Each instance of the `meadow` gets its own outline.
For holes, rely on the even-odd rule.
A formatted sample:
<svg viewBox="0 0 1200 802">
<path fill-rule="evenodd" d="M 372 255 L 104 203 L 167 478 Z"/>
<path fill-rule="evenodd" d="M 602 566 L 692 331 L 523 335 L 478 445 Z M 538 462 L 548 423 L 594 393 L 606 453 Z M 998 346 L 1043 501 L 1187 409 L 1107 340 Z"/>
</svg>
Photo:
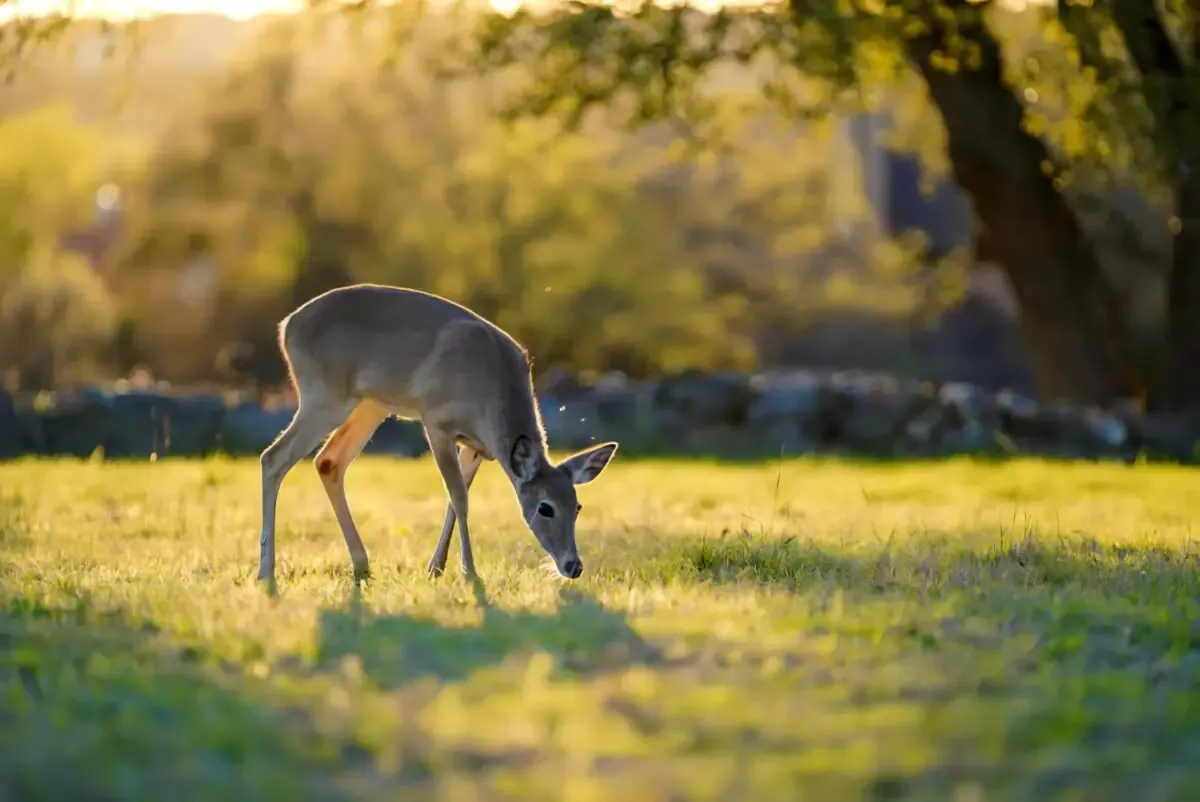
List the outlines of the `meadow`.
<svg viewBox="0 0 1200 802">
<path fill-rule="evenodd" d="M 1200 576 L 1192 527 L 1198 483 L 1188 470 L 1174 467 L 966 461 L 897 465 L 806 459 L 754 465 L 624 459 L 620 453 L 602 478 L 581 490 L 580 547 L 588 573 L 573 584 L 551 575 L 496 465 L 485 465 L 472 491 L 472 528 L 481 586 L 460 578 L 456 543 L 447 576 L 434 583 L 423 574 L 445 511 L 445 495 L 432 462 L 363 457 L 347 475 L 348 496 L 372 560 L 373 577 L 356 587 L 344 545 L 314 470 L 304 462 L 286 480 L 280 502 L 277 595 L 266 594 L 253 581 L 258 555 L 258 464 L 253 460 L 164 461 L 138 464 L 29 460 L 0 465 L 0 800 L 593 800 L 1143 800 L 1190 800 L 1200 785 Z"/>
</svg>

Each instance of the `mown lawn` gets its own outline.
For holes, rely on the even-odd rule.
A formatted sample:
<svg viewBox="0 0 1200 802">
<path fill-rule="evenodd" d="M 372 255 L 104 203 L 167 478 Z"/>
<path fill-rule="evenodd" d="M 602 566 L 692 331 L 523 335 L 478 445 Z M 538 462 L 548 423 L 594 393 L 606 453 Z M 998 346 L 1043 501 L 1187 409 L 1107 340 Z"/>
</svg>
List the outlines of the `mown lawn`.
<svg viewBox="0 0 1200 802">
<path fill-rule="evenodd" d="M 258 466 L 255 461 L 164 462 L 134 465 L 30 461 L 0 465 L 0 800 L 479 800 L 897 800 L 1192 800 L 1200 793 L 1200 580 L 1193 529 L 1200 481 L 1186 469 L 1041 463 L 878 466 L 811 460 L 756 466 L 630 461 L 618 457 L 603 477 L 581 491 L 580 547 L 588 572 L 573 584 L 550 575 L 496 465 L 485 465 L 473 492 L 474 550 L 486 588 L 459 579 L 457 546 L 446 578 L 433 584 L 422 573 L 444 515 L 444 494 L 432 463 L 362 458 L 349 473 L 349 495 L 375 568 L 370 583 L 354 588 L 348 557 L 314 470 L 304 463 L 284 483 L 279 527 L 279 596 L 257 589 Z"/>
</svg>

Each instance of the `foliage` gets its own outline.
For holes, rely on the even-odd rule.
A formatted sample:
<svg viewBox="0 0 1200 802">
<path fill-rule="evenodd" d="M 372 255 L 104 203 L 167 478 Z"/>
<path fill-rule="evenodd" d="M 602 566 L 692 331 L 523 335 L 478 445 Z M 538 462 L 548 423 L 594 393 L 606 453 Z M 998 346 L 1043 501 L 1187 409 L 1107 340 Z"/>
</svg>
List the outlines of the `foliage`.
<svg viewBox="0 0 1200 802">
<path fill-rule="evenodd" d="M 686 5 L 574 3 L 563 6 L 527 6 L 510 15 L 488 14 L 479 20 L 476 49 L 456 58 L 457 70 L 484 73 L 511 70 L 524 77 L 503 105 L 508 116 L 559 116 L 572 126 L 592 109 L 614 105 L 626 112 L 622 122 L 631 127 L 666 118 L 686 120 L 700 131 L 708 131 L 718 99 L 733 94 L 749 107 L 762 100 L 790 119 L 820 118 L 861 108 L 886 110 L 901 122 L 889 137 L 894 146 L 919 151 L 932 174 L 946 176 L 950 169 L 942 126 L 906 59 L 903 43 L 929 29 L 932 19 L 953 20 L 975 12 L 956 2 L 876 3 L 843 4 L 817 1 L 802 5 L 728 6 L 710 14 Z M 1098 237 L 1140 210 L 1114 205 L 1102 189 L 1129 181 L 1160 202 L 1164 185 L 1161 157 L 1141 92 L 1110 17 L 1102 8 L 1077 23 L 1108 44 L 1104 71 L 1084 61 L 1079 40 L 1054 15 L 1052 7 L 1012 12 L 985 1 L 990 30 L 1003 44 L 1006 79 L 1024 99 L 1027 129 L 1044 139 L 1061 160 L 1061 189 L 1082 193 L 1079 204 L 1102 207 L 1103 219 L 1088 227 Z M 972 67 L 976 46 L 951 33 L 948 51 L 937 53 L 938 67 L 953 74 Z M 922 102 L 896 102 L 915 93 Z"/>
<path fill-rule="evenodd" d="M 74 124 L 70 107 L 59 104 L 47 106 L 30 113 L 0 120 L 0 271 L 17 270 L 37 246 L 53 242 L 64 227 L 85 223 L 84 215 L 103 175 L 105 152 L 99 138 L 102 129 Z"/>
<path fill-rule="evenodd" d="M 513 115 L 558 115 L 574 126 L 593 107 L 617 105 L 631 126 L 663 118 L 704 116 L 723 85 L 716 77 L 739 65 L 754 86 L 740 91 L 759 94 L 796 118 L 821 113 L 848 99 L 870 108 L 879 102 L 880 88 L 909 72 L 919 75 L 947 128 L 946 146 L 956 177 L 973 199 L 979 223 L 977 247 L 1006 268 L 1021 303 L 1027 340 L 1045 342 L 1034 353 L 1042 389 L 1055 397 L 1106 403 L 1115 395 L 1143 393 L 1141 371 L 1129 357 L 1129 332 L 1138 327 L 1147 292 L 1161 291 L 1168 271 L 1191 271 L 1193 238 L 1188 230 L 1195 215 L 1179 208 L 1193 155 L 1200 118 L 1194 86 L 1193 7 L 1183 3 L 1152 4 L 1131 0 L 1076 4 L 1069 0 L 1012 15 L 992 1 L 944 0 L 847 3 L 825 0 L 722 8 L 714 13 L 641 1 L 614 5 L 580 1 L 486 16 L 479 30 L 477 50 L 463 62 L 486 72 L 519 66 L 524 77 L 508 111 Z M 1200 302 L 1200 283 L 1171 274 L 1166 312 L 1157 316 L 1177 379 L 1184 375 L 1198 335 L 1189 325 Z M 1039 232 L 1030 231 L 1048 264 L 1034 267 L 1027 249 L 999 231 L 1030 228 L 1022 220 L 1031 208 L 1045 208 Z M 1174 406 L 1200 404 L 1200 383 L 1165 391 Z M 1115 259 L 1098 256 L 1113 232 L 1130 240 Z M 1136 188 L 1144 197 L 1122 192 L 1117 203 L 1101 202 L 1114 189 Z M 1148 220 L 1148 241 L 1128 236 Z M 1157 276 L 1137 278 L 1148 260 Z M 1052 280 L 1036 280 L 1048 270 L 1061 272 Z"/>
<path fill-rule="evenodd" d="M 1200 582 L 1190 538 L 1192 474 L 1176 468 L 1017 462 L 999 467 L 956 461 L 934 466 L 869 466 L 805 460 L 745 467 L 619 461 L 584 494 L 579 540 L 588 572 L 569 587 L 540 569 L 541 551 L 516 514 L 501 471 L 485 468 L 472 489 L 475 549 L 486 587 L 477 593 L 452 574 L 430 584 L 422 572 L 444 514 L 444 490 L 430 461 L 406 463 L 367 457 L 355 465 L 350 490 L 377 573 L 358 593 L 327 501 L 311 471 L 286 483 L 280 518 L 280 597 L 270 599 L 253 588 L 260 470 L 254 460 L 112 465 L 29 461 L 0 467 L 0 688 L 6 696 L 0 739 L 0 786 L 19 799 L 111 796 L 131 800 L 161 799 L 167 786 L 181 799 L 616 798 L 760 799 L 1136 798 L 1156 802 L 1187 798 L 1197 782 L 1195 673 Z"/>
<path fill-rule="evenodd" d="M 712 110 L 713 94 L 732 91 L 728 77 L 740 64 L 738 94 L 748 98 L 761 96 L 780 105 L 787 116 L 824 116 L 839 104 L 875 106 L 912 72 L 904 43 L 942 23 L 950 27 L 946 49 L 935 54 L 937 68 L 954 74 L 974 68 L 979 48 L 956 31 L 982 7 L 992 31 L 1003 44 L 1008 82 L 1021 89 L 1031 130 L 1047 138 L 1068 165 L 1119 175 L 1130 168 L 1175 167 L 1165 154 L 1146 108 L 1172 89 L 1168 75 L 1142 78 L 1134 68 L 1124 36 L 1131 26 L 1118 24 L 1128 2 L 1076 3 L 1047 4 L 1013 12 L 994 2 L 964 3 L 957 0 L 846 3 L 818 0 L 796 4 L 730 5 L 708 14 L 688 5 L 663 5 L 640 0 L 621 4 L 575 3 L 525 6 L 511 14 L 489 14 L 480 18 L 476 51 L 458 56 L 458 69 L 488 72 L 520 66 L 526 79 L 508 102 L 508 113 L 540 115 L 556 110 L 578 120 L 588 108 L 619 100 L 630 124 Z M 1188 36 L 1191 10 L 1178 0 L 1165 11 L 1172 35 Z M 1156 12 L 1152 6 L 1138 12 L 1149 24 Z M 925 154 L 936 161 L 945 155 L 934 151 Z"/>
<path fill-rule="evenodd" d="M 89 222 L 85 215 L 100 184 L 121 157 L 123 151 L 103 145 L 104 128 L 75 124 L 67 106 L 51 105 L 30 113 L 0 121 L 0 365 L 22 372 L 35 381 L 66 381 L 80 378 L 103 364 L 114 325 L 114 301 L 104 283 L 81 258 L 59 252 L 58 243 L 62 235 Z"/>
<path fill-rule="evenodd" d="M 868 308 L 904 329 L 921 325 L 926 299 L 961 290 L 961 273 L 911 270 L 921 259 L 900 242 L 857 244 L 834 217 L 847 207 L 831 168 L 837 123 L 858 110 L 882 111 L 897 120 L 891 143 L 920 153 L 932 175 L 960 178 L 927 76 L 915 69 L 914 47 L 931 41 L 935 73 L 973 82 L 992 39 L 1000 44 L 1004 86 L 1022 101 L 1021 126 L 1045 146 L 1041 163 L 1091 241 L 1056 247 L 1103 266 L 1109 291 L 1077 290 L 1088 309 L 1110 296 L 1117 322 L 1029 299 L 1031 282 L 1012 281 L 1025 308 L 1059 308 L 1065 326 L 1088 327 L 1087 340 L 1133 335 L 1161 351 L 1169 305 L 1168 276 L 1182 225 L 1174 193 L 1200 118 L 1189 113 L 1190 7 L 1179 0 L 1157 6 L 1122 0 L 1008 11 L 999 3 L 810 0 L 708 13 L 646 3 L 525 8 L 506 17 L 465 1 L 434 13 L 423 2 L 373 5 L 240 25 L 237 36 L 216 34 L 219 23 L 200 15 L 158 20 L 116 34 L 113 26 L 51 21 L 69 55 L 143 47 L 149 70 L 101 66 L 84 75 L 45 55 L 33 29 L 6 28 L 5 36 L 39 45 L 20 55 L 23 81 L 3 92 L 2 108 L 27 111 L 43 92 L 72 85 L 91 115 L 105 93 L 122 94 L 121 123 L 154 128 L 157 154 L 145 187 L 127 186 L 138 221 L 117 281 L 124 323 L 118 370 L 140 360 L 175 379 L 211 378 L 230 352 L 252 354 L 243 371 L 266 381 L 280 376 L 267 320 L 328 285 L 358 278 L 423 282 L 499 316 L 551 364 L 651 372 L 693 364 L 746 366 L 786 352 L 825 316 Z M 233 52 L 232 69 L 196 96 L 178 87 L 202 84 L 200 61 Z M 200 58 L 168 30 L 176 25 L 215 40 Z M 959 118 L 982 119 L 991 113 L 973 91 Z M 1041 366 L 1043 377 L 1088 355 L 1063 353 Z M 1004 264 L 984 236 L 976 255 Z M 652 267 L 664 277 L 661 286 L 639 281 Z M 988 136 L 993 157 L 1012 142 Z M 1039 342 L 1070 341 L 1043 328 Z M 1017 209 L 1037 206 L 1027 187 Z M 992 218 L 979 231 L 1004 227 Z"/>
<path fill-rule="evenodd" d="M 53 386 L 103 378 L 102 368 L 116 325 L 115 302 L 103 281 L 86 261 L 74 255 L 43 251 L 33 254 L 15 278 L 7 283 L 0 292 L 0 363 L 15 369 L 38 382 Z"/>
<path fill-rule="evenodd" d="M 107 179 L 121 183 L 125 232 L 119 248 L 110 252 L 104 280 L 119 316 L 105 368 L 121 374 L 140 364 L 170 381 L 234 380 L 270 384 L 283 378 L 272 324 L 297 304 L 332 285 L 360 280 L 409 284 L 448 294 L 493 317 L 529 345 L 538 371 L 557 366 L 647 374 L 687 367 L 749 367 L 790 361 L 908 370 L 911 333 L 933 320 L 962 293 L 962 268 L 925 271 L 916 238 L 877 239 L 860 225 L 865 208 L 854 154 L 842 141 L 841 118 L 816 116 L 798 123 L 736 91 L 709 103 L 702 124 L 675 120 L 625 133 L 615 108 L 565 133 L 554 119 L 510 120 L 494 113 L 522 76 L 503 72 L 466 78 L 441 71 L 443 54 L 461 54 L 469 26 L 408 35 L 414 9 L 405 4 L 381 30 L 369 17 L 316 17 L 222 28 L 206 18 L 167 20 L 137 31 L 145 62 L 80 69 L 48 49 L 0 99 L 13 129 L 5 156 L 12 165 L 32 164 L 44 199 L 33 213 L 7 217 L 13 233 L 43 243 L 87 224 L 95 185 Z M 111 34 L 82 25 L 70 27 L 60 44 L 70 57 L 110 42 Z M 39 108 L 37 98 L 71 99 L 71 111 Z M 80 184 L 55 182 L 56 165 L 70 165 Z M 41 151 L 33 144 L 63 142 Z"/>
<path fill-rule="evenodd" d="M 70 12 L 73 6 L 69 4 L 63 13 L 46 14 L 35 16 L 28 13 L 28 5 L 21 9 L 18 0 L 0 0 L 0 80 L 11 81 L 18 75 L 37 51 L 59 39 L 72 22 Z"/>
<path fill-rule="evenodd" d="M 494 87 L 486 80 L 456 82 L 432 77 L 423 61 L 378 74 L 369 68 L 388 54 L 363 37 L 352 55 L 343 50 L 317 70 L 309 57 L 317 44 L 276 29 L 208 89 L 189 114 L 174 119 L 132 208 L 140 218 L 121 269 L 129 285 L 176 293 L 167 277 L 201 250 L 214 257 L 214 286 L 205 307 L 189 317 L 198 330 L 220 332 L 255 349 L 254 375 L 269 375 L 277 361 L 272 327 L 263 325 L 317 292 L 348 280 L 397 283 L 444 293 L 491 317 L 527 344 L 541 369 L 553 365 L 644 374 L 690 367 L 748 367 L 756 363 L 771 336 L 795 335 L 814 309 L 875 304 L 901 320 L 914 308 L 919 291 L 905 271 L 911 260 L 898 245 L 877 252 L 829 237 L 828 126 L 814 125 L 801 143 L 772 121 L 733 119 L 734 150 L 694 162 L 683 140 L 665 131 L 634 139 L 603 123 L 566 134 L 552 121 L 507 122 L 487 114 Z M 141 351 L 159 373 L 170 376 L 173 365 L 153 356 L 154 346 L 182 326 L 177 306 L 160 298 L 143 306 Z M 860 268 L 874 258 L 881 270 Z"/>
</svg>

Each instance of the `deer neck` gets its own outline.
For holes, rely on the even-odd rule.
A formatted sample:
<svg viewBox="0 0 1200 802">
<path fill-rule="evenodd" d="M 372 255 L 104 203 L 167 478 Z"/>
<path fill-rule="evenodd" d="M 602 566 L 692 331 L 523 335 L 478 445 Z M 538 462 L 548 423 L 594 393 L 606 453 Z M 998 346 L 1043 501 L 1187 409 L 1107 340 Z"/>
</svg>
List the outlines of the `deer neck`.
<svg viewBox="0 0 1200 802">
<path fill-rule="evenodd" d="M 521 437 L 528 438 L 533 450 L 534 476 L 551 468 L 545 431 L 531 381 L 518 383 L 503 396 L 491 419 L 485 445 L 494 457 L 501 465 L 515 488 L 519 488 L 523 481 L 512 468 L 513 448 Z"/>
</svg>

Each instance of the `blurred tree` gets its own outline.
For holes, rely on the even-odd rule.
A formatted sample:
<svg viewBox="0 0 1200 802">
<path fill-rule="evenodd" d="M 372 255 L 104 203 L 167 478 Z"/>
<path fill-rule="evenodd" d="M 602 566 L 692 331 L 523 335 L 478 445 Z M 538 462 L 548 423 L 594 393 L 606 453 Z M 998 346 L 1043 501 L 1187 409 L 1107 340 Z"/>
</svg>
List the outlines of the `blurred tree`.
<svg viewBox="0 0 1200 802">
<path fill-rule="evenodd" d="M 785 120 L 773 113 L 746 114 L 739 98 L 712 110 L 704 125 L 724 131 L 730 148 L 692 158 L 695 133 L 684 126 L 651 126 L 631 136 L 605 119 L 564 136 L 555 120 L 503 121 L 491 113 L 507 79 L 499 74 L 459 82 L 435 75 L 428 62 L 448 33 L 461 40 L 462 26 L 395 41 L 395 26 L 337 25 L 353 15 L 309 15 L 230 29 L 206 17 L 159 20 L 143 29 L 145 63 L 131 62 L 129 103 L 142 109 L 132 122 L 153 134 L 153 154 L 140 179 L 121 181 L 126 239 L 110 286 L 119 314 L 112 361 L 122 374 L 141 364 L 173 382 L 253 379 L 270 386 L 283 379 L 273 324 L 295 305 L 332 286 L 358 280 L 408 284 L 443 292 L 497 319 L 531 345 L 539 371 L 554 365 L 645 374 L 689 366 L 712 368 L 804 363 L 904 370 L 909 322 L 929 295 L 910 274 L 913 258 L 907 244 L 859 240 L 840 230 L 839 214 L 856 205 L 829 169 L 839 146 L 829 119 Z M 10 109 L 28 108 L 40 93 L 70 97 L 75 116 L 99 114 L 121 71 L 73 71 L 77 56 L 56 57 L 46 48 L 36 70 L 23 73 Z M 234 57 L 204 72 L 194 61 L 224 47 Z M 67 32 L 84 51 L 92 40 L 82 23 Z M 26 143 L 13 153 L 13 165 L 37 159 Z M 107 152 L 121 137 L 94 136 L 91 143 Z M 29 225 L 59 227 L 36 214 Z M 39 173 L 38 185 L 52 186 L 54 177 Z"/>
<path fill-rule="evenodd" d="M 453 297 L 488 315 L 528 344 L 542 368 L 555 364 L 581 369 L 621 368 L 636 375 L 697 365 L 747 367 L 754 363 L 753 322 L 738 295 L 712 287 L 691 265 L 680 235 L 663 220 L 661 207 L 634 192 L 647 167 L 620 160 L 621 139 L 562 135 L 546 121 L 508 127 L 477 112 L 483 87 L 442 87 L 412 71 L 390 76 L 362 70 L 361 52 L 343 54 L 341 65 L 311 70 L 285 35 L 263 40 L 257 50 L 218 82 L 191 114 L 176 118 L 152 165 L 123 269 L 122 287 L 139 296 L 140 343 L 156 374 L 171 377 L 205 372 L 197 360 L 208 359 L 211 373 L 214 332 L 224 347 L 250 354 L 241 369 L 268 382 L 282 379 L 272 323 L 315 293 L 353 280 L 414 285 Z M 186 311 L 180 302 L 179 267 L 203 255 L 211 258 L 211 293 Z"/>
<path fill-rule="evenodd" d="M 619 106 L 633 125 L 677 115 L 699 119 L 711 108 L 715 78 L 732 63 L 748 67 L 767 97 L 796 117 L 825 112 L 839 97 L 868 90 L 910 68 L 919 74 L 944 126 L 947 155 L 953 176 L 974 202 L 977 254 L 1003 265 L 1020 303 L 1023 332 L 1044 397 L 1095 404 L 1144 394 L 1144 380 L 1132 355 L 1122 304 L 1065 194 L 1074 161 L 1113 159 L 1122 148 L 1129 162 L 1151 169 L 1176 198 L 1167 330 L 1167 370 L 1153 402 L 1169 408 L 1200 408 L 1200 250 L 1200 170 L 1194 169 L 1199 97 L 1195 89 L 1197 8 L 1182 1 L 1101 0 L 1028 11 L 1053 47 L 1008 64 L 994 25 L 999 12 L 993 0 L 794 0 L 771 7 L 728 7 L 715 14 L 642 2 L 614 6 L 583 2 L 487 17 L 471 67 L 490 72 L 519 66 L 513 114 L 563 114 L 574 123 L 592 106 Z M 1020 79 L 1056 62 L 1060 70 L 1053 79 L 1066 89 L 1055 136 L 1048 135 L 1037 92 Z"/>
<path fill-rule="evenodd" d="M 78 125 L 73 119 L 69 108 L 55 104 L 30 113 L 0 120 L 0 270 L 19 270 L 37 243 L 54 242 L 65 228 L 82 225 L 87 221 L 104 164 L 103 143 L 105 132 L 99 127 Z"/>
<path fill-rule="evenodd" d="M 109 175 L 120 174 L 122 166 L 111 158 L 111 134 L 102 127 L 77 124 L 66 106 L 55 105 L 0 121 L 0 360 L 0 367 L 19 371 L 22 386 L 38 388 L 95 375 L 102 368 L 112 331 L 114 310 L 112 296 L 101 278 L 84 259 L 60 253 L 60 240 L 67 231 L 90 224 L 96 190 Z"/>
<path fill-rule="evenodd" d="M 51 14 L 35 16 L 21 13 L 15 0 L 0 0 L 0 79 L 9 81 L 18 74 L 29 58 L 38 48 L 59 38 L 72 21 L 69 14 Z"/>
<path fill-rule="evenodd" d="M 104 376 L 108 349 L 115 330 L 116 312 L 114 301 L 102 279 L 83 258 L 39 247 L 13 281 L 5 284 L 0 296 L 0 365 L 19 370 L 23 389 L 48 389 L 95 380 Z"/>
</svg>

